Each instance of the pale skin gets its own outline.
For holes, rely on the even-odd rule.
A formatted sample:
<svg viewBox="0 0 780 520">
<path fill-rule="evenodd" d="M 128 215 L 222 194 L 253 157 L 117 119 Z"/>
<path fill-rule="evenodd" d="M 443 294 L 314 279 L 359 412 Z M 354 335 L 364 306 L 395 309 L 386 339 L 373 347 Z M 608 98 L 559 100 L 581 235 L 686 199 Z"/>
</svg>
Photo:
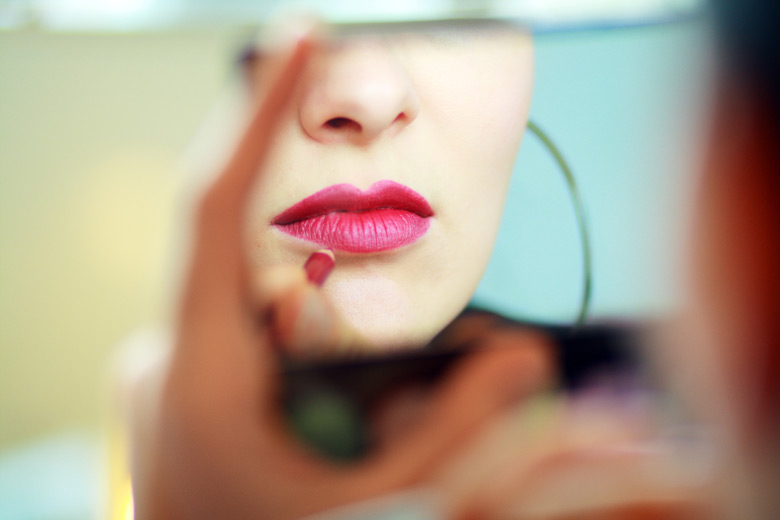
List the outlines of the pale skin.
<svg viewBox="0 0 780 520">
<path fill-rule="evenodd" d="M 414 189 L 427 199 L 435 213 L 426 236 L 412 245 L 376 254 L 353 254 L 335 250 L 337 267 L 323 290 L 344 321 L 359 335 L 364 346 L 424 345 L 456 316 L 469 301 L 486 267 L 498 229 L 513 164 L 524 132 L 530 104 L 533 79 L 533 55 L 530 35 L 514 28 L 439 31 L 433 34 L 400 34 L 389 36 L 361 36 L 345 42 L 329 42 L 314 52 L 281 119 L 263 174 L 252 190 L 247 238 L 252 268 L 261 271 L 280 265 L 301 265 L 318 246 L 287 236 L 268 224 L 276 214 L 312 193 L 333 184 L 348 183 L 364 190 L 376 182 L 389 179 Z M 247 71 L 256 88 L 262 90 L 268 79 L 262 62 Z M 338 128 L 327 123 L 336 117 L 343 122 Z"/>
<path fill-rule="evenodd" d="M 548 386 L 553 378 L 551 351 L 544 338 L 534 334 L 494 335 L 485 339 L 488 346 L 512 344 L 512 349 L 484 349 L 456 367 L 444 383 L 422 398 L 421 413 L 401 434 L 390 438 L 367 458 L 351 466 L 338 466 L 313 456 L 289 436 L 278 413 L 275 349 L 279 342 L 264 319 L 273 310 L 288 308 L 285 319 L 295 323 L 302 301 L 314 307 L 334 342 L 354 342 L 352 322 L 342 322 L 339 307 L 330 303 L 334 295 L 308 284 L 299 264 L 261 269 L 246 260 L 246 236 L 243 226 L 247 204 L 255 205 L 251 187 L 263 185 L 277 133 L 281 130 L 314 46 L 306 37 L 272 67 L 274 72 L 230 161 L 203 198 L 197 212 L 191 262 L 180 303 L 174 352 L 148 391 L 154 405 L 141 413 L 151 419 L 136 428 L 136 512 L 138 518 L 294 518 L 415 486 L 438 488 L 446 496 L 449 517 L 514 518 L 518 494 L 541 468 L 554 477 L 561 464 L 546 468 L 546 460 L 635 437 L 621 422 L 598 429 L 551 422 L 549 428 L 561 442 L 536 453 L 537 459 L 528 464 L 528 453 L 539 439 L 524 445 L 511 433 L 517 422 L 518 408 L 527 397 Z M 601 457 L 576 461 L 579 472 L 599 471 L 602 476 L 605 461 L 625 462 L 625 456 L 604 452 Z M 305 344 L 315 339 L 305 327 L 280 343 Z M 617 483 L 630 468 L 621 467 L 610 473 Z M 426 337 L 434 332 L 415 330 L 409 338 Z M 563 517 L 554 511 L 543 518 Z M 140 396 L 139 407 L 150 402 Z M 566 518 L 588 518 L 567 513 Z"/>
</svg>

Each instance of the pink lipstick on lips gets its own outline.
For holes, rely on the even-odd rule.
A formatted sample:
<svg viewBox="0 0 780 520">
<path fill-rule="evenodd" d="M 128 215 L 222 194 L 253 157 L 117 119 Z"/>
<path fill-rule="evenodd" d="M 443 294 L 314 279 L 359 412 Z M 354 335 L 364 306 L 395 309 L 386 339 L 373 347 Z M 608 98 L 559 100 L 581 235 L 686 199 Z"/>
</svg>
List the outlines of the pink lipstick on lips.
<svg viewBox="0 0 780 520">
<path fill-rule="evenodd" d="M 428 230 L 433 211 L 426 199 L 410 188 L 390 180 L 384 180 L 374 184 L 365 192 L 350 184 L 339 184 L 328 187 L 298 202 L 275 217 L 271 222 L 279 230 L 292 236 L 332 249 L 355 253 L 369 253 L 390 250 L 413 243 L 421 238 Z"/>
</svg>

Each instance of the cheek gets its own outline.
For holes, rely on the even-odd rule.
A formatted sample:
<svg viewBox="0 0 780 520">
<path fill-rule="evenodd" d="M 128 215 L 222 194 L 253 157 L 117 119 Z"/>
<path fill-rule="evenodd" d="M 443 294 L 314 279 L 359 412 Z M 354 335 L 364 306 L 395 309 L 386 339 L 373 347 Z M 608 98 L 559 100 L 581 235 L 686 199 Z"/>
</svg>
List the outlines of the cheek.
<svg viewBox="0 0 780 520">
<path fill-rule="evenodd" d="M 463 165 L 482 169 L 487 174 L 490 166 L 496 165 L 505 166 L 514 159 L 525 124 L 530 103 L 532 80 L 530 69 L 516 65 L 504 71 L 500 62 L 492 62 L 473 67 L 457 62 L 443 65 L 450 65 L 440 72 L 438 79 L 428 82 L 430 86 L 422 92 L 423 101 L 429 108 L 429 118 L 435 122 L 436 130 L 442 142 L 447 143 L 449 150 Z M 460 71 L 464 68 L 474 71 L 466 76 Z"/>
<path fill-rule="evenodd" d="M 533 58 L 529 42 L 524 44 L 479 47 L 464 55 L 452 57 L 438 57 L 429 67 L 430 74 L 420 80 L 420 94 L 422 105 L 428 108 L 427 120 L 447 165 L 447 182 L 443 187 L 459 190 L 464 199 L 478 201 L 493 214 L 500 211 L 501 204 L 496 204 L 504 195 L 528 117 L 533 79 Z"/>
<path fill-rule="evenodd" d="M 529 46 L 481 52 L 449 60 L 440 59 L 432 74 L 423 81 L 430 88 L 420 89 L 423 106 L 429 109 L 421 124 L 430 125 L 430 132 L 442 162 L 434 168 L 443 180 L 437 188 L 442 201 L 437 219 L 451 237 L 452 253 L 458 255 L 461 272 L 476 271 L 480 277 L 490 254 L 498 228 L 513 166 L 526 125 L 532 89 L 532 54 Z"/>
</svg>

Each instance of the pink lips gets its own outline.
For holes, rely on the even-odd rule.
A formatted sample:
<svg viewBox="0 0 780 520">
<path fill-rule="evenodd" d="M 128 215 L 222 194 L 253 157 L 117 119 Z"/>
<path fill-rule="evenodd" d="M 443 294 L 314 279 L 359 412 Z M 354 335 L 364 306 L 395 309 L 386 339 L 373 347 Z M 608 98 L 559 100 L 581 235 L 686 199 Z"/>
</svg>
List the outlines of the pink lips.
<svg viewBox="0 0 780 520">
<path fill-rule="evenodd" d="M 302 200 L 275 217 L 272 222 L 280 231 L 301 239 L 332 249 L 355 253 L 368 253 L 390 250 L 416 242 L 427 232 L 433 211 L 426 199 L 410 188 L 392 181 L 386 180 L 375 183 L 365 192 L 350 184 L 339 184 L 328 187 Z"/>
</svg>

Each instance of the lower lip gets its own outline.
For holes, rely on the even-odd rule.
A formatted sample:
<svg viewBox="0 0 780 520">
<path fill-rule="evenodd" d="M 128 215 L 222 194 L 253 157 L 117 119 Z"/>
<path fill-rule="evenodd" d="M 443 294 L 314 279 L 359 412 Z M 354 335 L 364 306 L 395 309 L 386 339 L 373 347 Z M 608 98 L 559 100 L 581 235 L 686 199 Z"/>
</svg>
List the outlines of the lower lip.
<svg viewBox="0 0 780 520">
<path fill-rule="evenodd" d="M 354 253 L 368 253 L 386 251 L 402 247 L 414 243 L 426 233 L 430 225 L 430 219 L 405 210 L 389 208 L 371 210 L 356 212 L 332 212 L 287 224 L 275 226 L 281 231 L 294 237 L 318 244 L 331 249 Z"/>
</svg>

